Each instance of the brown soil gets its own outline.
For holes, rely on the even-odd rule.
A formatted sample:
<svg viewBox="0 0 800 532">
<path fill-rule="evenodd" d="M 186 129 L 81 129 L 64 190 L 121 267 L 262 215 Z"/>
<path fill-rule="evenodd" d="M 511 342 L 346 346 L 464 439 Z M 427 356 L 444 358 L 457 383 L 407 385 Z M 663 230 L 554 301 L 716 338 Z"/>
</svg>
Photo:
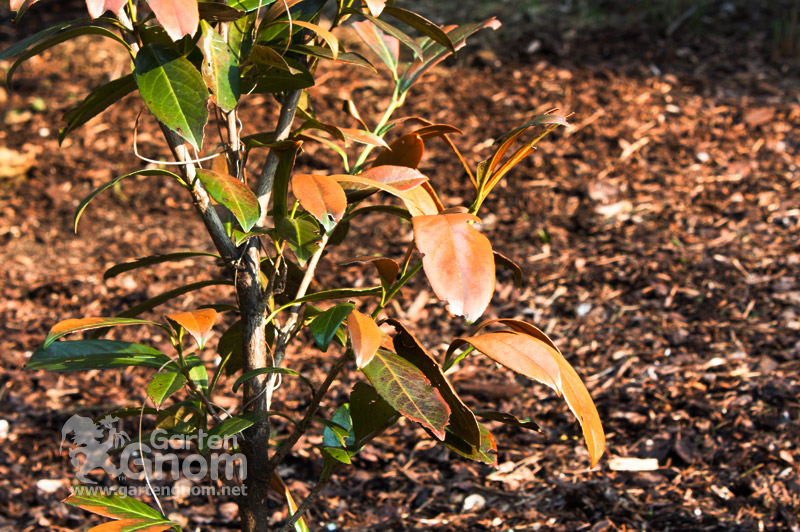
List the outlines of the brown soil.
<svg viewBox="0 0 800 532">
<path fill-rule="evenodd" d="M 510 40 L 487 39 L 490 46 L 470 51 L 450 65 L 436 70 L 416 89 L 403 113 L 457 126 L 466 133 L 456 141 L 473 165 L 490 154 L 492 140 L 535 113 L 556 107 L 571 114 L 572 128 L 555 134 L 499 188 L 484 212 L 484 229 L 496 249 L 521 264 L 527 281 L 520 292 L 503 271 L 489 315 L 527 319 L 548 332 L 583 376 L 599 408 L 608 437 L 608 457 L 591 470 L 575 421 L 560 398 L 472 357 L 453 378 L 469 404 L 534 417 L 549 437 L 496 425 L 499 470 L 462 460 L 435 444 L 413 423 L 400 423 L 369 447 L 327 487 L 308 519 L 313 527 L 330 530 L 800 531 L 800 459 L 800 176 L 800 80 L 796 58 L 773 58 L 772 23 L 789 12 L 778 4 L 759 10 L 744 3 L 712 2 L 667 38 L 663 30 L 674 20 L 628 19 L 620 29 L 576 19 L 571 33 L 569 18 L 533 20 L 514 14 Z M 0 291 L 0 418 L 10 425 L 0 436 L 0 530 L 85 530 L 87 514 L 61 503 L 74 476 L 66 451 L 59 449 L 61 425 L 75 412 L 96 415 L 116 407 L 141 405 L 147 372 L 133 370 L 59 374 L 26 371 L 22 366 L 53 324 L 62 318 L 113 314 L 173 287 L 220 274 L 202 258 L 103 280 L 104 269 L 131 258 L 177 250 L 211 248 L 179 186 L 158 178 L 133 179 L 99 197 L 85 213 L 77 237 L 70 231 L 74 209 L 88 193 L 111 178 L 146 165 L 131 153 L 133 120 L 141 108 L 133 96 L 83 127 L 57 149 L 59 116 L 90 89 L 127 69 L 126 58 L 106 42 L 84 39 L 49 51 L 20 69 L 11 91 L 0 87 L 1 145 L 32 165 L 22 178 L 0 178 Z M 372 271 L 334 266 L 350 257 L 376 252 L 400 258 L 410 238 L 409 228 L 374 216 L 353 229 L 359 236 L 323 258 L 321 287 L 372 283 Z M 422 280 L 387 314 L 401 318 L 438 355 L 465 326 L 448 316 Z M 385 79 L 353 69 L 328 68 L 314 91 L 323 117 L 338 121 L 341 97 L 351 97 L 370 116 L 375 98 L 388 95 Z M 432 142 L 422 167 L 449 206 L 461 204 L 470 184 L 443 145 Z M 191 530 L 234 530 L 238 520 L 220 500 L 166 499 L 166 510 L 184 514 Z M 304 439 L 299 451 L 280 472 L 300 499 L 317 476 L 319 432 Z M 300 350 L 288 363 L 319 383 L 333 355 Z M 244 133 L 269 129 L 275 111 L 269 99 L 255 97 L 243 104 L 247 115 L 258 117 Z M 138 149 L 150 158 L 167 158 L 151 118 L 144 115 Z M 167 308 L 187 308 L 232 298 L 226 289 L 208 289 L 187 295 Z M 307 168 L 338 170 L 333 155 L 311 147 L 300 161 Z M 658 469 L 636 472 L 620 470 L 618 458 L 657 458 Z M 358 374 L 349 370 L 323 410 L 329 416 Z M 278 407 L 297 408 L 303 399 L 297 383 L 288 382 Z M 0 25 L 2 47 L 31 32 L 33 21 L 22 28 Z M 165 337 L 128 329 L 123 337 L 165 348 Z M 42 2 L 41 17 L 56 19 L 75 5 Z M 50 494 L 36 486 L 41 479 L 63 480 L 63 487 Z M 276 524 L 285 517 L 276 501 Z M 251 161 L 255 173 L 263 154 Z"/>
</svg>

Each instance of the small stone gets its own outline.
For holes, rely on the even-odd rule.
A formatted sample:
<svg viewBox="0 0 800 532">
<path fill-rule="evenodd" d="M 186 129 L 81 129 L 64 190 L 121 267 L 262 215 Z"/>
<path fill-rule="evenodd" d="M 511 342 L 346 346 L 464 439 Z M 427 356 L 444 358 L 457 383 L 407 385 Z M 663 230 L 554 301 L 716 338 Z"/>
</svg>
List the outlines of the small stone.
<svg viewBox="0 0 800 532">
<path fill-rule="evenodd" d="M 238 513 L 238 505 L 233 502 L 226 502 L 218 505 L 218 513 L 220 517 L 224 520 L 229 522 L 233 521 L 236 517 Z"/>
<path fill-rule="evenodd" d="M 591 304 L 587 302 L 578 305 L 576 312 L 579 317 L 583 317 L 587 315 L 592 309 L 593 308 Z"/>
<path fill-rule="evenodd" d="M 64 480 L 52 479 L 42 479 L 37 481 L 36 485 L 39 490 L 45 493 L 50 494 L 54 493 L 64 486 Z"/>
<path fill-rule="evenodd" d="M 0 439 L 4 439 L 8 437 L 10 428 L 10 426 L 9 422 L 5 419 L 0 419 Z"/>
<path fill-rule="evenodd" d="M 471 494 L 464 499 L 462 510 L 464 512 L 479 511 L 486 506 L 486 501 L 484 497 L 478 494 Z"/>
<path fill-rule="evenodd" d="M 706 152 L 698 152 L 697 154 L 696 152 L 696 157 L 699 162 L 704 163 L 708 162 L 710 159 L 710 155 Z"/>
<path fill-rule="evenodd" d="M 179 500 L 184 499 L 190 496 L 193 483 L 189 480 L 184 478 L 176 481 L 173 487 L 173 494 L 174 498 Z"/>
</svg>

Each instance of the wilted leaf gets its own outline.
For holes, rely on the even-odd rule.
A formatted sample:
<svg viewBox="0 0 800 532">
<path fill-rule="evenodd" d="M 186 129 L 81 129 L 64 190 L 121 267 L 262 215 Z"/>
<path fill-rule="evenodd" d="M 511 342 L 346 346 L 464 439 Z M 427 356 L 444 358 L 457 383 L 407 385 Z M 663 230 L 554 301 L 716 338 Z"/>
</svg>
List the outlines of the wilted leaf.
<svg viewBox="0 0 800 532">
<path fill-rule="evenodd" d="M 200 309 L 198 310 L 170 314 L 165 317 L 177 323 L 193 336 L 200 349 L 203 349 L 206 341 L 210 335 L 217 315 L 216 309 Z"/>
<path fill-rule="evenodd" d="M 435 360 L 411 333 L 398 321 L 394 319 L 385 320 L 397 330 L 393 340 L 393 345 L 396 353 L 421 370 L 431 383 L 440 393 L 449 406 L 451 411 L 449 429 L 470 444 L 476 446 L 480 444 L 480 430 L 474 414 L 459 397 Z M 376 339 L 380 342 L 380 336 Z"/>
<path fill-rule="evenodd" d="M 406 196 L 403 199 L 405 205 L 412 217 L 423 215 L 434 215 L 440 213 L 444 208 L 436 193 L 429 182 L 427 181 L 420 186 L 406 192 Z"/>
<path fill-rule="evenodd" d="M 419 216 L 412 218 L 416 246 L 423 257 L 423 267 L 429 281 L 438 298 L 448 303 L 448 309 L 451 314 L 463 316 L 469 321 L 476 321 L 487 307 L 493 295 L 495 286 L 495 266 L 491 245 L 487 238 L 475 229 L 469 222 L 480 220 L 467 212 Z"/>
<path fill-rule="evenodd" d="M 371 361 L 362 370 L 378 393 L 396 410 L 413 421 L 418 422 L 432 431 L 438 439 L 443 440 L 450 413 L 450 408 L 439 392 L 418 368 L 400 356 L 387 350 L 379 349 Z"/>
<path fill-rule="evenodd" d="M 485 322 L 476 327 L 478 331 L 492 323 L 500 323 L 514 330 L 483 334 L 464 339 L 457 339 L 450 347 L 448 354 L 460 346 L 469 343 L 489 357 L 511 369 L 547 385 L 563 395 L 569 407 L 579 420 L 586 442 L 592 465 L 595 465 L 605 451 L 605 437 L 600 418 L 595 405 L 588 391 L 575 370 L 564 357 L 549 337 L 536 327 L 520 320 L 500 319 Z"/>
<path fill-rule="evenodd" d="M 339 129 L 344 135 L 347 140 L 352 140 L 359 143 L 371 146 L 386 147 L 387 145 L 383 138 L 370 132 L 352 128 L 344 128 L 340 127 Z"/>
<path fill-rule="evenodd" d="M 399 166 L 386 165 L 372 168 L 356 176 L 346 175 L 337 175 L 331 176 L 342 184 L 349 201 L 356 201 L 364 198 L 374 193 L 379 189 L 394 195 L 414 205 L 420 210 L 424 208 L 416 204 L 415 195 L 407 193 L 427 181 L 427 177 L 422 174 L 415 169 Z"/>
<path fill-rule="evenodd" d="M 519 265 L 507 257 L 494 250 L 494 259 L 496 264 L 505 268 L 511 271 L 513 275 L 515 284 L 518 289 L 522 289 L 523 272 Z"/>
<path fill-rule="evenodd" d="M 366 315 L 354 309 L 348 319 L 347 326 L 350 336 L 357 366 L 359 369 L 362 368 L 370 362 L 380 346 L 382 339 L 382 334 L 378 326 L 372 317 Z"/>
<path fill-rule="evenodd" d="M 320 222 L 327 232 L 331 231 L 342 218 L 347 207 L 347 199 L 344 191 L 339 183 L 331 177 L 322 175 L 296 174 L 292 177 L 292 190 L 302 206 Z"/>
<path fill-rule="evenodd" d="M 205 21 L 202 21 L 202 48 L 204 59 L 202 69 L 202 73 L 206 86 L 210 89 L 217 104 L 223 111 L 229 112 L 236 107 L 240 94 L 240 75 L 237 58 L 230 49 L 227 43 L 215 29 Z"/>
<path fill-rule="evenodd" d="M 147 0 L 148 4 L 159 22 L 172 40 L 176 41 L 180 39 L 185 35 L 194 35 L 198 27 L 199 19 L 198 0 Z"/>
<path fill-rule="evenodd" d="M 384 8 L 386 4 L 386 0 L 363 0 L 372 15 L 376 17 L 380 15 Z"/>
<path fill-rule="evenodd" d="M 250 231 L 259 219 L 260 211 L 258 200 L 253 192 L 243 183 L 234 177 L 226 174 L 222 174 L 209 170 L 197 169 L 197 177 L 203 184 L 210 196 L 220 204 L 225 206 L 233 213 L 245 232 Z"/>
<path fill-rule="evenodd" d="M 372 263 L 375 267 L 384 286 L 391 286 L 396 280 L 400 270 L 399 264 L 393 259 L 382 257 L 360 257 L 351 260 L 343 264 L 344 266 L 351 265 L 358 263 Z"/>
<path fill-rule="evenodd" d="M 274 490 L 279 495 L 283 497 L 287 502 L 290 516 L 294 514 L 298 509 L 298 507 L 288 488 L 280 477 L 277 472 L 273 472 L 272 476 L 269 483 L 270 488 Z M 300 517 L 295 525 L 295 532 L 309 532 L 309 529 L 304 518 L 305 517 Z"/>
</svg>

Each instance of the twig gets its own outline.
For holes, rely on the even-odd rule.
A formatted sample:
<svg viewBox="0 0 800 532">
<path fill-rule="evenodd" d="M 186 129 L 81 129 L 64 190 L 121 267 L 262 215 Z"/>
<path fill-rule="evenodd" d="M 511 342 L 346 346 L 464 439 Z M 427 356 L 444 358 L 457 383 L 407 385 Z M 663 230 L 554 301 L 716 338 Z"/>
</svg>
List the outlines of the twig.
<svg viewBox="0 0 800 532">
<path fill-rule="evenodd" d="M 304 435 L 309 425 L 316 413 L 322 400 L 336 377 L 345 365 L 350 357 L 350 351 L 348 350 L 334 363 L 325 380 L 320 386 L 313 397 L 304 417 L 296 426 L 294 430 L 281 445 L 268 462 L 264 472 L 258 472 L 264 475 L 265 482 L 271 477 L 272 473 L 275 469 L 289 453 L 298 440 Z"/>
<path fill-rule="evenodd" d="M 262 226 L 267 215 L 268 207 L 271 196 L 276 171 L 278 166 L 279 160 L 275 151 L 271 149 L 260 175 L 256 189 L 256 193 L 261 209 L 261 218 L 257 225 Z M 291 130 L 292 125 L 302 92 L 302 90 L 296 90 L 288 93 L 283 103 L 275 132 L 274 142 L 278 142 L 287 138 Z"/>
<path fill-rule="evenodd" d="M 311 489 L 309 493 L 289 519 L 279 531 L 280 532 L 291 532 L 297 522 L 302 518 L 305 513 L 313 503 L 318 495 L 330 479 L 333 473 L 332 468 L 338 466 L 334 465 L 331 469 L 324 470 L 314 487 Z"/>
<path fill-rule="evenodd" d="M 181 167 L 192 194 L 195 206 L 204 223 L 213 242 L 218 251 L 225 260 L 229 267 L 237 256 L 237 251 L 232 241 L 228 238 L 227 233 L 222 223 L 212 205 L 208 194 L 200 182 L 196 182 L 196 171 L 194 165 L 186 163 Z M 176 159 L 182 162 L 192 160 L 185 143 L 180 137 L 165 126 L 159 123 L 165 138 Z"/>
</svg>

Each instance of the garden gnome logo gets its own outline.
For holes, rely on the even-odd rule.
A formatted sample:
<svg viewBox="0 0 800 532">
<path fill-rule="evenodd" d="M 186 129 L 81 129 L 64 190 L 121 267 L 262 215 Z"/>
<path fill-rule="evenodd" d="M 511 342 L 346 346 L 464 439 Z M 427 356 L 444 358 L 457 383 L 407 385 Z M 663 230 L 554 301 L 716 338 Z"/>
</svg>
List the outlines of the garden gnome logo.
<svg viewBox="0 0 800 532">
<path fill-rule="evenodd" d="M 71 463 L 77 470 L 77 479 L 86 484 L 95 484 L 95 482 L 85 476 L 94 469 L 103 468 L 110 476 L 116 476 L 120 470 L 109 459 L 108 451 L 119 446 L 126 440 L 131 440 L 125 431 L 121 432 L 111 425 L 119 418 L 106 416 L 97 424 L 90 418 L 73 415 L 62 428 L 61 449 L 68 435 L 73 434 L 71 441 L 76 447 L 69 452 Z M 84 457 L 82 464 L 78 457 L 82 453 Z M 103 438 L 107 430 L 107 436 Z"/>
</svg>

